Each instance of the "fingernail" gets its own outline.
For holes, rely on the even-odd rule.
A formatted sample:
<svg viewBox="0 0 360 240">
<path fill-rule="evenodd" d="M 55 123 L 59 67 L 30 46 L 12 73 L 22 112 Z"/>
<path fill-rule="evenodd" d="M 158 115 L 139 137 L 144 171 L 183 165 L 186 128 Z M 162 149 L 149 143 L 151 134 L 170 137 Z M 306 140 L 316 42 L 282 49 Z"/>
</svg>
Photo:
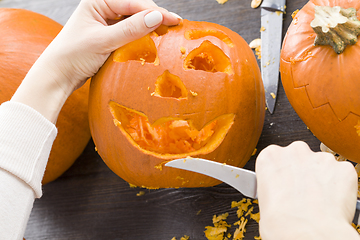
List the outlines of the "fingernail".
<svg viewBox="0 0 360 240">
<path fill-rule="evenodd" d="M 158 11 L 153 11 L 145 15 L 144 19 L 145 25 L 149 28 L 151 28 L 157 25 L 162 22 L 163 18 L 163 15 Z"/>
<path fill-rule="evenodd" d="M 173 16 L 180 20 L 182 20 L 182 17 L 177 14 L 173 12 L 170 12 Z"/>
</svg>

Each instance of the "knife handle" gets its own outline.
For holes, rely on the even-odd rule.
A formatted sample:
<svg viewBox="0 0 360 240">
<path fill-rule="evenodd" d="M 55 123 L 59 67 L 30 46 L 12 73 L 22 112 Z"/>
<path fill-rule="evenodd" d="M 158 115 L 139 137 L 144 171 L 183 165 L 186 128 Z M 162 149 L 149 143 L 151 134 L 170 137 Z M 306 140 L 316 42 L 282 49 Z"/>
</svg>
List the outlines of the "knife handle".
<svg viewBox="0 0 360 240">
<path fill-rule="evenodd" d="M 264 8 L 270 11 L 278 11 L 285 12 L 285 6 L 286 0 L 263 0 L 262 5 L 261 3 L 261 8 Z"/>
<path fill-rule="evenodd" d="M 358 225 L 360 221 L 359 222 L 360 212 L 360 200 L 357 200 L 356 206 L 356 210 L 355 215 L 353 220 L 353 224 L 354 222 L 357 226 Z"/>
</svg>

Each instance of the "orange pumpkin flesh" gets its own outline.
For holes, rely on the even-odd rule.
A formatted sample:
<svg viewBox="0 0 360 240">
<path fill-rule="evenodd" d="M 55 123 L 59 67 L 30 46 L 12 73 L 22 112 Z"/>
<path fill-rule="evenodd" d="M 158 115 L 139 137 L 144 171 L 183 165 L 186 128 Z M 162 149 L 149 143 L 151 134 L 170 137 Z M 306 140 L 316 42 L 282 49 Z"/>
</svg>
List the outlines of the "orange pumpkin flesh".
<svg viewBox="0 0 360 240">
<path fill-rule="evenodd" d="M 0 70 L 0 103 L 10 100 L 12 96 L 30 68 L 44 50 L 61 30 L 62 26 L 54 21 L 42 15 L 30 11 L 19 9 L 0 9 L 0 27 L 1 31 L 0 54 L 1 61 Z M 58 129 L 58 134 L 53 145 L 49 158 L 43 180 L 43 184 L 47 183 L 56 179 L 70 167 L 83 151 L 90 139 L 90 133 L 87 116 L 88 112 L 87 103 L 89 84 L 87 84 L 76 91 L 69 97 L 59 115 L 56 125 Z"/>
<path fill-rule="evenodd" d="M 200 131 L 195 128 L 191 122 L 177 118 L 165 117 L 157 120 L 152 124 L 150 124 L 147 117 L 143 114 L 119 105 L 111 101 L 109 105 L 113 115 L 115 125 L 119 127 L 123 134 L 127 136 L 128 140 L 138 147 L 140 151 L 145 151 L 149 154 L 157 156 L 164 159 L 174 159 L 174 154 L 178 155 L 177 158 L 186 157 L 190 153 L 205 154 L 214 150 L 222 141 L 233 124 L 234 114 L 228 114 L 219 117 L 204 126 Z"/>
<path fill-rule="evenodd" d="M 345 9 L 352 7 L 356 9 L 357 13 L 357 18 L 359 19 L 360 1 L 352 1 L 340 0 L 336 1 L 314 0 L 307 3 L 296 15 L 287 32 L 283 45 L 281 56 L 281 77 L 284 88 L 288 98 L 293 107 L 300 117 L 318 139 L 331 149 L 352 161 L 360 163 L 360 137 L 355 126 L 358 126 L 360 119 L 360 90 L 358 82 L 360 60 L 358 56 L 360 55 L 360 42 L 353 45 L 348 45 L 342 53 L 337 54 L 331 46 L 327 45 L 314 45 L 315 40 L 317 35 L 309 24 L 314 20 L 315 6 L 339 6 Z"/>
<path fill-rule="evenodd" d="M 171 168 L 162 167 L 165 162 L 179 157 L 201 157 L 220 162 L 237 166 L 244 166 L 253 152 L 261 133 L 265 114 L 264 91 L 258 66 L 253 53 L 246 43 L 239 35 L 224 27 L 215 24 L 203 22 L 193 22 L 185 20 L 178 26 L 167 28 L 163 26 L 156 31 L 115 51 L 91 81 L 89 104 L 90 129 L 98 152 L 106 164 L 119 176 L 133 185 L 151 188 L 178 187 L 203 187 L 216 185 L 220 182 L 202 175 Z"/>
</svg>

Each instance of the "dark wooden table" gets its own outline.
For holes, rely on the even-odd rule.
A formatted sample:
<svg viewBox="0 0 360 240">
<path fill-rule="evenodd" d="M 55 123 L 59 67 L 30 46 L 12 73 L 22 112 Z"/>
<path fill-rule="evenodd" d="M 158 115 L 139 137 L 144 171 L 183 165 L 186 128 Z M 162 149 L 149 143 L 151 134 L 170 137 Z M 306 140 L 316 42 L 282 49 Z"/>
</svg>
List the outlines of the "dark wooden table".
<svg viewBox="0 0 360 240">
<path fill-rule="evenodd" d="M 213 214 L 230 213 L 227 223 L 233 223 L 237 220 L 236 209 L 231 209 L 231 202 L 240 200 L 244 197 L 232 188 L 224 184 L 209 188 L 189 189 L 170 189 L 148 190 L 137 188 L 130 188 L 128 184 L 109 170 L 94 149 L 94 145 L 91 140 L 83 154 L 65 174 L 55 181 L 43 187 L 44 196 L 35 202 L 25 234 L 26 240 L 57 239 L 85 239 L 108 240 L 112 239 L 125 240 L 170 240 L 175 236 L 178 240 L 185 235 L 190 236 L 190 240 L 197 240 L 206 239 L 204 235 L 205 226 L 211 226 Z M 240 34 L 248 43 L 252 40 L 260 37 L 260 9 L 251 9 L 250 4 L 251 0 L 230 0 L 222 6 L 214 0 L 154 0 L 158 5 L 177 13 L 184 18 L 191 20 L 214 22 L 225 26 Z M 320 143 L 307 128 L 294 111 L 288 101 L 281 85 L 280 86 L 275 112 L 272 116 L 267 112 L 261 137 L 257 147 L 258 152 L 270 144 L 285 146 L 296 140 L 306 141 L 312 149 L 318 151 Z M 1 0 L 0 7 L 24 8 L 41 13 L 64 25 L 78 4 L 79 0 Z M 305 4 L 307 0 L 288 0 L 287 5 L 287 12 L 284 22 L 285 31 L 292 20 L 291 13 Z M 258 225 L 254 222 L 248 222 L 245 239 L 254 239 L 258 234 Z M 254 169 L 255 154 L 245 167 L 249 169 Z M 146 193 L 142 196 L 136 196 L 142 189 Z M 236 228 L 232 227 L 230 233 Z"/>
</svg>

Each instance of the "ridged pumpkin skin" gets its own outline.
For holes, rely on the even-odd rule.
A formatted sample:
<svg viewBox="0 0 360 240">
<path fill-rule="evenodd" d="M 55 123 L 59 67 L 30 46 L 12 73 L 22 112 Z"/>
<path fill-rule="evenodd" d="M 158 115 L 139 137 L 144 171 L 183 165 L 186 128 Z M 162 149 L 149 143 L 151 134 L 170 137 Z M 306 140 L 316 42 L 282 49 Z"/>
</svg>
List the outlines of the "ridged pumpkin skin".
<svg viewBox="0 0 360 240">
<path fill-rule="evenodd" d="M 307 3 L 295 16 L 288 30 L 283 43 L 280 66 L 282 82 L 287 96 L 292 106 L 303 121 L 317 138 L 327 146 L 334 151 L 350 160 L 360 163 L 360 137 L 357 133 L 356 127 L 360 122 L 360 95 L 359 80 L 360 72 L 359 68 L 360 64 L 360 43 L 358 42 L 354 45 L 349 45 L 345 48 L 344 52 L 338 55 L 330 46 L 314 46 L 316 34 L 310 26 L 310 22 L 314 19 L 314 6 L 339 6 L 346 9 L 351 7 L 357 9 L 357 18 L 360 18 L 359 7 L 360 9 L 360 1 L 336 0 L 312 0 Z"/>
<path fill-rule="evenodd" d="M 26 10 L 20 9 L 6 9 L 0 9 L 0 30 L 1 34 L 0 49 L 0 103 L 10 100 L 12 96 L 31 67 L 40 55 L 60 31 L 62 27 L 60 24 L 43 15 Z M 56 124 L 58 130 L 58 134 L 53 145 L 43 180 L 43 184 L 47 183 L 56 179 L 70 167 L 83 151 L 91 137 L 88 122 L 88 95 L 89 83 L 73 93 L 66 102 L 60 114 Z"/>
<path fill-rule="evenodd" d="M 99 154 L 112 171 L 132 185 L 151 188 L 186 187 L 204 187 L 216 185 L 220 181 L 198 174 L 162 166 L 169 160 L 187 156 L 204 158 L 219 162 L 242 167 L 248 161 L 256 146 L 262 130 L 265 112 L 264 91 L 257 62 L 252 51 L 244 40 L 236 33 L 227 28 L 213 23 L 185 21 L 178 26 L 161 29 L 129 45 L 124 46 L 113 53 L 91 81 L 89 103 L 89 119 L 92 136 Z M 147 118 L 152 125 L 156 126 L 172 119 L 179 120 L 179 124 L 189 120 L 197 130 L 210 126 L 214 119 L 218 124 L 209 142 L 197 151 L 172 153 L 165 152 L 161 153 L 141 147 L 125 129 L 127 119 L 122 117 L 127 114 L 131 115 L 135 113 Z M 143 47 L 145 54 L 136 53 L 132 60 L 126 56 L 133 51 L 137 51 Z M 158 56 L 154 59 L 144 59 L 150 55 Z M 202 70 L 198 69 L 207 64 L 211 65 Z M 208 63 L 202 62 L 203 57 L 207 59 Z M 173 95 L 171 89 L 177 89 Z"/>
</svg>

